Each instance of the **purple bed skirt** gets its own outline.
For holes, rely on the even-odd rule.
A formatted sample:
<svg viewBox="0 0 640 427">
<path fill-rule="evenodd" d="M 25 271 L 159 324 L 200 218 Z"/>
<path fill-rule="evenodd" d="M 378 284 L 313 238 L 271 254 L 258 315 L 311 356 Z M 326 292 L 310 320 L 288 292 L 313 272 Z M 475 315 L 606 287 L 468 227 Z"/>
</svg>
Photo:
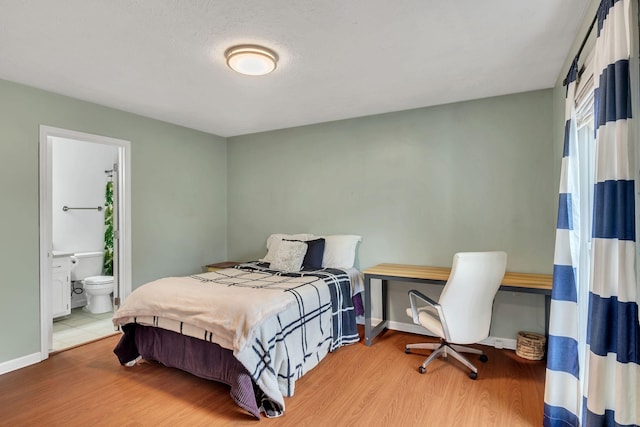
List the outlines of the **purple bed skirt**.
<svg viewBox="0 0 640 427">
<path fill-rule="evenodd" d="M 122 327 L 124 333 L 114 351 L 120 363 L 124 365 L 140 356 L 144 359 L 159 362 L 166 366 L 180 369 L 202 378 L 221 382 L 231 387 L 230 396 L 240 407 L 246 410 L 256 418 L 260 419 L 260 412 L 257 402 L 252 379 L 245 367 L 234 357 L 232 351 L 221 347 L 217 344 L 198 339 L 167 330 L 134 324 L 127 324 Z"/>
<path fill-rule="evenodd" d="M 362 298 L 362 293 L 358 293 L 352 297 L 353 305 L 354 305 L 355 313 L 356 316 L 360 316 L 364 315 L 364 308 Z"/>
</svg>

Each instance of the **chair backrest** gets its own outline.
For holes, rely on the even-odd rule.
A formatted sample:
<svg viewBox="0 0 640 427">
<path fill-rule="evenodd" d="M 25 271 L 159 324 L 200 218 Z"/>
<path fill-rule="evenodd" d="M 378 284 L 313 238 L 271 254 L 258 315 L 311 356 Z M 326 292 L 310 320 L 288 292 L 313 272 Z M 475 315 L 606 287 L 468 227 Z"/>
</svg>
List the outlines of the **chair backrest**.
<svg viewBox="0 0 640 427">
<path fill-rule="evenodd" d="M 507 253 L 497 251 L 495 252 L 470 252 L 458 253 L 454 255 L 451 273 L 439 299 L 439 304 L 441 305 L 449 333 L 449 340 L 454 343 L 465 344 L 478 342 L 488 337 L 491 321 L 493 301 L 504 276 L 507 262 Z"/>
</svg>

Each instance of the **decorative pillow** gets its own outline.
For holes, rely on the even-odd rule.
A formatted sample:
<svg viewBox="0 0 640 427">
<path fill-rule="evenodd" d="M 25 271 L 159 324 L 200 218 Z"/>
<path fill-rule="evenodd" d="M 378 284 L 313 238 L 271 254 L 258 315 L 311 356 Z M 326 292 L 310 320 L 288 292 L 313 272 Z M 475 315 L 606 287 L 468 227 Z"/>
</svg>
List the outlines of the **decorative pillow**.
<svg viewBox="0 0 640 427">
<path fill-rule="evenodd" d="M 318 238 L 320 239 L 309 240 L 305 242 L 308 246 L 306 253 L 304 257 L 302 267 L 309 269 L 322 269 L 322 263 L 325 246 L 325 238 Z"/>
<path fill-rule="evenodd" d="M 273 260 L 270 265 L 271 269 L 281 270 L 289 272 L 300 271 L 302 266 L 303 260 L 307 251 L 307 243 L 298 241 L 294 241 L 282 240 L 279 245 Z"/>
<path fill-rule="evenodd" d="M 281 240 L 289 240 L 306 241 L 314 238 L 314 234 L 296 234 L 292 235 L 282 234 L 271 234 L 267 240 L 267 246 L 268 252 L 266 256 L 258 261 L 264 262 L 271 263 L 273 260 L 280 244 Z"/>
<path fill-rule="evenodd" d="M 353 268 L 355 261 L 355 254 L 357 245 L 361 240 L 361 236 L 353 235 L 332 235 L 330 236 L 324 236 L 325 240 L 325 246 L 323 256 L 322 265 L 323 267 L 346 268 Z"/>
</svg>

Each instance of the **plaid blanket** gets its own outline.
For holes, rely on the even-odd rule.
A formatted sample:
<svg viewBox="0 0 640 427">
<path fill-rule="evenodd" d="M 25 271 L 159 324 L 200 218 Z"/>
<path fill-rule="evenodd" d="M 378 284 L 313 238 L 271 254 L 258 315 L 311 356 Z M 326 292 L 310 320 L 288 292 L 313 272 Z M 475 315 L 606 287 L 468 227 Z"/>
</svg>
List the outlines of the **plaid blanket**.
<svg viewBox="0 0 640 427">
<path fill-rule="evenodd" d="M 236 354 L 236 358 L 247 368 L 264 394 L 262 401 L 262 409 L 268 417 L 280 416 L 284 410 L 284 400 L 282 396 L 293 396 L 295 381 L 319 363 L 329 351 L 333 351 L 343 345 L 353 343 L 359 340 L 351 294 L 351 285 L 348 275 L 344 271 L 335 269 L 324 269 L 315 271 L 281 274 L 287 276 L 311 276 L 320 279 L 286 291 L 295 297 L 296 303 L 262 324 L 252 343 Z M 265 268 L 263 264 L 242 265 L 241 267 L 278 274 L 282 273 Z"/>
<path fill-rule="evenodd" d="M 283 301 L 281 310 L 264 318 L 251 327 L 241 346 L 227 346 L 250 373 L 258 388 L 256 392 L 262 411 L 269 417 L 280 416 L 284 411 L 284 396 L 293 396 L 295 381 L 315 366 L 331 351 L 359 340 L 352 297 L 352 289 L 349 275 L 344 271 L 336 269 L 326 269 L 288 273 L 272 270 L 264 263 L 249 263 L 235 267 L 248 274 L 226 270 L 190 276 L 192 280 L 224 287 L 227 293 L 231 287 L 257 293 L 261 290 L 272 299 L 273 292 L 279 292 Z M 220 331 L 209 331 L 192 323 L 189 318 L 176 319 L 147 312 L 143 315 L 131 317 L 132 312 L 122 317 L 114 316 L 114 324 L 132 322 L 159 327 L 214 342 L 214 337 L 220 336 Z M 221 311 L 229 308 L 225 301 L 211 301 L 213 311 L 219 304 Z"/>
</svg>

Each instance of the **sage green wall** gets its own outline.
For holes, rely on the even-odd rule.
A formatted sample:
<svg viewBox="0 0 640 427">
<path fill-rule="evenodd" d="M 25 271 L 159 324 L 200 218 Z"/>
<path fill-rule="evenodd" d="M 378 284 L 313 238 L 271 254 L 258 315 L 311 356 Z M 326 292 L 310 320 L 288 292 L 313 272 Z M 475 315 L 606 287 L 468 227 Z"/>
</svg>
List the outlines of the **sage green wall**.
<svg viewBox="0 0 640 427">
<path fill-rule="evenodd" d="M 359 257 L 361 269 L 383 262 L 449 266 L 454 252 L 502 249 L 509 253 L 508 269 L 514 271 L 548 273 L 552 272 L 557 200 L 552 124 L 552 90 L 518 94 L 229 138 L 228 143 L 228 253 L 232 260 L 256 259 L 265 254 L 265 238 L 273 232 L 331 234 L 346 233 L 363 235 Z M 497 299 L 492 335 L 514 339 L 518 330 L 544 331 L 543 296 L 501 292 Z M 391 320 L 410 324 L 404 312 L 407 302 L 406 293 L 410 285 L 391 288 Z"/>
<path fill-rule="evenodd" d="M 361 269 L 382 262 L 449 265 L 455 251 L 501 249 L 508 251 L 510 271 L 551 272 L 557 188 L 552 130 L 552 90 L 538 91 L 231 138 L 230 140 L 0 80 L 0 154 L 4 161 L 0 173 L 0 195 L 2 199 L 0 266 L 4 272 L 0 316 L 0 363 L 40 351 L 38 260 L 38 143 L 40 124 L 130 140 L 132 152 L 133 287 L 162 276 L 189 274 L 209 262 L 227 259 L 254 259 L 264 255 L 264 239 L 272 232 L 355 233 L 364 236 L 359 255 Z M 492 335 L 509 338 L 522 329 L 542 331 L 544 323 L 541 297 L 500 292 L 497 299 Z M 411 285 L 393 284 L 391 318 L 403 323 L 406 291 Z"/>
<path fill-rule="evenodd" d="M 122 139 L 131 141 L 132 241 L 132 287 L 162 276 L 191 274 L 207 263 L 226 259 L 226 143 L 227 139 L 5 81 L 0 80 L 0 198 L 1 202 L 0 241 L 0 269 L 2 273 L 0 305 L 0 363 L 40 352 L 38 169 L 39 128 L 41 124 Z"/>
</svg>

